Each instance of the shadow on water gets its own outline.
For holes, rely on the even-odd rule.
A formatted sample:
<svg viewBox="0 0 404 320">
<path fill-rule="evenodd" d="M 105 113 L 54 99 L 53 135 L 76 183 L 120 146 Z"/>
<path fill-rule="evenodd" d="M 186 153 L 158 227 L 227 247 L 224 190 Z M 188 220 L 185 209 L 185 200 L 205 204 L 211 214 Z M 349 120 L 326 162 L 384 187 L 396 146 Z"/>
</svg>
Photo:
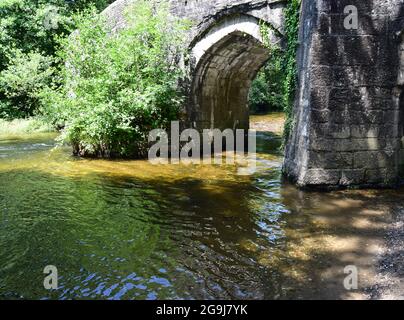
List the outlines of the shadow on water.
<svg viewBox="0 0 404 320">
<path fill-rule="evenodd" d="M 362 282 L 359 294 L 371 283 L 378 242 L 382 240 L 382 231 L 388 221 L 388 211 L 400 194 L 389 195 L 380 191 L 360 191 L 327 193 L 307 193 L 281 182 L 281 154 L 277 151 L 281 140 L 273 135 L 259 134 L 258 149 L 272 154 L 259 153 L 258 172 L 250 177 L 238 176 L 233 166 L 153 166 L 143 161 L 119 161 L 85 160 L 71 158 L 69 149 L 49 150 L 39 144 L 30 153 L 19 153 L 20 148 L 26 148 L 27 141 L 0 143 L 1 152 L 8 155 L 0 159 L 0 298 L 80 299 L 84 298 L 107 299 L 207 299 L 220 298 L 224 299 L 351 298 L 356 296 L 343 288 L 344 266 L 355 263 L 360 269 Z M 52 292 L 43 289 L 43 268 L 47 265 L 56 265 L 59 272 L 59 289 Z"/>
</svg>

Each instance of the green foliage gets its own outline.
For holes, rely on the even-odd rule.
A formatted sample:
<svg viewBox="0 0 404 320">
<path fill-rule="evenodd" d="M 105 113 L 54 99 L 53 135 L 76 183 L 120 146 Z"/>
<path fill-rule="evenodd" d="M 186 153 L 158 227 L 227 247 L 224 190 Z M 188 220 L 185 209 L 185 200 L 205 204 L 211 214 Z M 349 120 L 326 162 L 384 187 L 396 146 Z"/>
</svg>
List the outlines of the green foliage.
<svg viewBox="0 0 404 320">
<path fill-rule="evenodd" d="M 6 136 L 12 136 L 16 135 L 19 136 L 22 134 L 27 134 L 40 133 L 51 132 L 55 131 L 51 125 L 44 123 L 41 119 L 35 118 L 29 118 L 27 119 L 16 119 L 9 121 L 0 119 L 0 135 L 3 139 Z"/>
<path fill-rule="evenodd" d="M 283 88 L 281 80 L 283 76 L 281 65 L 281 60 L 273 58 L 260 71 L 253 82 L 249 95 L 249 104 L 251 113 L 256 114 L 265 113 L 269 111 L 283 111 L 283 97 L 282 92 Z"/>
<path fill-rule="evenodd" d="M 270 51 L 271 57 L 268 62 L 258 74 L 252 85 L 249 98 L 250 104 L 250 108 L 253 112 L 268 111 L 276 111 L 283 110 L 286 115 L 286 119 L 284 135 L 286 141 L 293 127 L 293 122 L 292 115 L 297 78 L 297 70 L 296 57 L 298 46 L 298 36 L 301 0 L 289 0 L 287 6 L 285 13 L 285 36 L 286 48 L 282 51 L 278 46 L 268 43 L 264 43 Z M 263 39 L 269 39 L 269 34 L 271 30 L 271 26 L 262 24 L 261 27 L 261 32 Z"/>
<path fill-rule="evenodd" d="M 39 93 L 51 82 L 54 71 L 53 64 L 54 60 L 50 57 L 44 56 L 37 52 L 33 52 L 26 54 L 17 49 L 12 52 L 13 58 L 7 68 L 0 73 L 0 83 L 2 102 L 0 105 L 0 118 L 20 118 L 28 115 L 32 115 L 36 107 L 39 103 Z"/>
<path fill-rule="evenodd" d="M 18 79 L 13 76 L 13 84 L 6 87 L 0 86 L 0 117 L 10 118 L 31 116 L 38 107 L 39 100 L 33 97 L 32 84 L 40 78 L 40 87 L 49 84 L 49 78 L 42 73 L 52 73 L 57 61 L 52 59 L 57 49 L 57 38 L 67 36 L 74 27 L 71 17 L 78 11 L 94 5 L 100 10 L 113 0 L 76 0 L 72 1 L 64 0 L 0 0 L 0 71 L 4 77 L 2 83 L 8 79 L 10 74 L 14 69 L 19 71 Z M 23 84 L 28 91 L 15 87 L 18 83 Z M 52 69 L 46 72 L 42 68 L 47 65 Z M 24 66 L 28 67 L 24 73 Z M 14 87 L 16 91 L 12 92 Z M 28 78 L 32 75 L 32 79 Z"/>
<path fill-rule="evenodd" d="M 261 24 L 261 33 L 264 40 L 264 44 L 270 52 L 270 59 L 258 73 L 252 84 L 249 96 L 249 105 L 251 113 L 265 113 L 269 111 L 280 111 L 283 109 L 282 80 L 284 76 L 282 68 L 282 52 L 279 46 L 271 44 L 269 40 L 272 28 L 269 25 Z"/>
<path fill-rule="evenodd" d="M 147 140 L 149 131 L 156 128 L 166 128 L 170 121 L 177 119 L 182 100 L 182 96 L 178 88 L 178 81 L 183 75 L 182 69 L 178 67 L 178 58 L 185 53 L 182 45 L 187 27 L 185 22 L 173 20 L 170 16 L 166 5 L 144 0 L 138 0 L 127 12 L 127 26 L 118 33 L 111 34 L 106 24 L 99 15 L 81 15 L 75 23 L 79 29 L 68 39 L 62 40 L 63 49 L 59 55 L 66 63 L 62 71 L 64 86 L 56 90 L 48 90 L 43 97 L 45 104 L 53 107 L 44 111 L 53 121 L 66 124 L 62 140 L 72 144 L 76 154 L 85 156 L 120 157 L 136 157 L 144 156 L 147 149 Z"/>
<path fill-rule="evenodd" d="M 284 110 L 286 114 L 286 120 L 284 134 L 285 142 L 288 138 L 293 128 L 293 110 L 297 80 L 297 63 L 296 59 L 297 51 L 299 45 L 298 41 L 300 17 L 301 0 L 289 0 L 285 14 L 285 32 L 287 45 L 284 54 L 282 70 L 284 70 L 285 78 L 283 82 L 284 102 Z"/>
</svg>

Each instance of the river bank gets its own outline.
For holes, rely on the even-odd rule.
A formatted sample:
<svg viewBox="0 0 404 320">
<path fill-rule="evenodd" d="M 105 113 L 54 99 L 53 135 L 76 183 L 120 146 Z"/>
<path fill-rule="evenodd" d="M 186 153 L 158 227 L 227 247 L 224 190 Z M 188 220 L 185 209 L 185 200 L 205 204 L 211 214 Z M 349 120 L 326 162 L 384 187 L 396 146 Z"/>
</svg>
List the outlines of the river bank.
<svg viewBox="0 0 404 320">
<path fill-rule="evenodd" d="M 371 299 L 392 300 L 404 300 L 404 206 L 402 202 L 392 210 L 392 221 L 386 229 L 383 245 L 378 256 L 378 265 L 377 284 L 369 289 L 369 296 Z"/>
<path fill-rule="evenodd" d="M 5 136 L 16 136 L 29 134 L 44 133 L 53 132 L 56 130 L 52 126 L 46 123 L 38 118 L 29 118 L 27 119 L 22 119 L 8 120 L 0 119 L 0 136 L 4 137 Z"/>
<path fill-rule="evenodd" d="M 250 128 L 257 131 L 262 132 L 271 133 L 280 136 L 282 136 L 284 128 L 284 125 L 286 118 L 285 114 L 281 112 L 275 112 L 262 115 L 254 115 L 250 116 Z"/>
</svg>

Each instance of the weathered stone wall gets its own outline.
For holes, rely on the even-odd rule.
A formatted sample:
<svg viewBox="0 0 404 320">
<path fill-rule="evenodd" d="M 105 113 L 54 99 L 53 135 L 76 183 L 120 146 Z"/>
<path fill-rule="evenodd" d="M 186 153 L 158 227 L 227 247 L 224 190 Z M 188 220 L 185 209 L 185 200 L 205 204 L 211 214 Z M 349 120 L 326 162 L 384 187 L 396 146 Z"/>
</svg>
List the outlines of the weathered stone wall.
<svg viewBox="0 0 404 320">
<path fill-rule="evenodd" d="M 295 129 L 287 148 L 284 170 L 286 174 L 301 186 L 344 186 L 348 185 L 373 186 L 392 186 L 398 182 L 400 157 L 400 103 L 402 73 L 400 74 L 400 39 L 399 32 L 403 29 L 404 7 L 403 0 L 304 0 L 300 40 L 299 63 L 300 67 L 298 96 L 295 109 Z M 344 29 L 344 8 L 348 5 L 355 5 L 359 12 L 359 29 L 355 30 Z"/>
<path fill-rule="evenodd" d="M 287 0 L 211 0 L 207 1 L 199 0 L 171 0 L 170 3 L 172 13 L 177 16 L 188 19 L 193 22 L 194 27 L 190 33 L 190 42 L 196 42 L 208 30 L 224 18 L 237 15 L 248 15 L 267 22 L 282 32 L 284 21 L 282 11 Z"/>
<path fill-rule="evenodd" d="M 168 0 L 172 14 L 181 18 L 190 20 L 193 26 L 189 33 L 189 46 L 198 41 L 211 28 L 224 18 L 231 16 L 248 15 L 271 24 L 275 28 L 282 32 L 284 23 L 284 17 L 282 11 L 287 0 Z M 102 13 L 107 16 L 110 23 L 114 29 L 119 29 L 125 25 L 124 12 L 126 7 L 136 0 L 117 0 Z"/>
<path fill-rule="evenodd" d="M 399 99 L 400 116 L 399 125 L 400 150 L 399 161 L 399 176 L 401 180 L 404 180 L 404 34 L 402 34 L 401 37 L 400 54 L 399 52 L 400 61 L 399 78 L 398 83 L 398 87 L 401 92 L 401 95 Z"/>
</svg>

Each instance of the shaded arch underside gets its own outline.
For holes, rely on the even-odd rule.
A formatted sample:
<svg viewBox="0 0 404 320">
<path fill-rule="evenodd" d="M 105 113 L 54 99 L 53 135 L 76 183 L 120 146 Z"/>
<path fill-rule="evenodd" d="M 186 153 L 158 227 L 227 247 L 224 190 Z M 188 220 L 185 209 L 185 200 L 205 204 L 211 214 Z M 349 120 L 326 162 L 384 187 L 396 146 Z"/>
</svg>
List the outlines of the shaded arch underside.
<svg viewBox="0 0 404 320">
<path fill-rule="evenodd" d="M 191 121 L 194 122 L 199 129 L 210 128 L 217 128 L 223 130 L 229 128 L 236 128 L 249 129 L 249 121 L 248 96 L 251 84 L 257 73 L 269 58 L 269 50 L 255 37 L 240 31 L 235 31 L 211 46 L 200 59 L 193 81 L 192 94 L 194 101 L 193 109 L 191 112 Z"/>
<path fill-rule="evenodd" d="M 251 85 L 258 72 L 270 57 L 270 51 L 264 46 L 261 31 L 261 23 L 267 23 L 249 15 L 240 14 L 225 17 L 203 33 L 199 39 L 193 46 L 191 51 L 196 67 L 193 73 L 191 96 L 191 103 L 188 112 L 188 117 L 198 129 L 217 128 L 222 130 L 230 128 L 249 129 L 249 119 L 248 96 Z M 269 28 L 268 37 L 265 41 L 274 44 L 280 42 L 280 38 L 274 33 L 273 28 Z"/>
</svg>

